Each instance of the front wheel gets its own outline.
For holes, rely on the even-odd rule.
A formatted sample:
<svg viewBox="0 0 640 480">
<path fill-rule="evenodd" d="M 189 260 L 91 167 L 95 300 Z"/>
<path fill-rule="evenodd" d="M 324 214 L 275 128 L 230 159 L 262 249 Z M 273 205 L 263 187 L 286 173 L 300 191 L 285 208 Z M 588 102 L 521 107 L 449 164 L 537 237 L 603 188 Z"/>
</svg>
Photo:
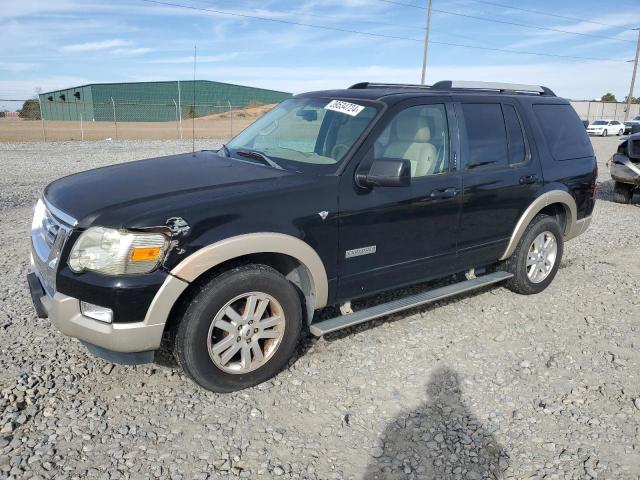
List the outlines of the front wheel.
<svg viewBox="0 0 640 480">
<path fill-rule="evenodd" d="M 300 337 L 302 326 L 301 302 L 295 287 L 278 272 L 269 266 L 253 264 L 239 267 L 220 274 L 201 287 L 190 300 L 178 325 L 174 341 L 174 354 L 181 367 L 194 381 L 204 388 L 216 392 L 229 392 L 251 387 L 269 379 L 285 366 L 294 353 Z"/>
<path fill-rule="evenodd" d="M 604 130 L 603 131 L 602 136 L 605 137 L 609 136 L 608 135 L 608 131 L 606 129 Z"/>
<path fill-rule="evenodd" d="M 505 263 L 506 270 L 515 275 L 505 283 L 508 288 L 517 293 L 529 295 L 541 292 L 553 281 L 559 267 L 563 252 L 563 234 L 557 221 L 552 217 L 542 214 L 535 217 L 526 229 L 513 254 Z"/>
</svg>

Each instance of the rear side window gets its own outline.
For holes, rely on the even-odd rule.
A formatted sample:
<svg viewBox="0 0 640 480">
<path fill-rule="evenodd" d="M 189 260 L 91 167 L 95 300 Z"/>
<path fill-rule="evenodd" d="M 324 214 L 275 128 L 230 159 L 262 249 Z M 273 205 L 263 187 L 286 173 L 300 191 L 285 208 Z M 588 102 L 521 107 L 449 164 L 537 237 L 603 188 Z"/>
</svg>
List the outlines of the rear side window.
<svg viewBox="0 0 640 480">
<path fill-rule="evenodd" d="M 504 104 L 503 107 L 504 117 L 509 139 L 509 163 L 513 165 L 524 162 L 526 154 L 525 140 L 521 124 L 519 118 L 513 105 Z"/>
<path fill-rule="evenodd" d="M 486 167 L 497 168 L 509 165 L 508 158 L 507 138 L 501 104 L 470 104 L 464 103 L 462 107 L 468 140 L 468 157 L 466 168 L 471 169 Z"/>
<path fill-rule="evenodd" d="M 569 105 L 538 104 L 532 106 L 547 142 L 550 151 L 555 160 L 565 160 L 588 157 L 594 156 L 593 148 L 582 123 L 574 109 Z"/>
</svg>

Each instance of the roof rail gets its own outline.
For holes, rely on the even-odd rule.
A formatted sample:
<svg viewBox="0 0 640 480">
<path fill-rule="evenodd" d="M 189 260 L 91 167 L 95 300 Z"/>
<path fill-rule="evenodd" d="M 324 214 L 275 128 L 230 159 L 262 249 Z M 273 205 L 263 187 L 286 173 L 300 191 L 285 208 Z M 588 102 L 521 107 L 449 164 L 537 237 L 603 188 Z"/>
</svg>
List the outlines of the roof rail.
<svg viewBox="0 0 640 480">
<path fill-rule="evenodd" d="M 361 89 L 386 87 L 389 88 L 412 88 L 431 89 L 431 87 L 427 85 L 412 84 L 392 83 L 365 82 L 364 82 L 360 82 L 350 86 L 349 89 Z"/>
<path fill-rule="evenodd" d="M 393 83 L 361 82 L 350 86 L 349 89 L 388 88 L 401 88 L 416 89 L 439 90 L 469 90 L 496 91 L 500 93 L 516 93 L 537 94 L 543 96 L 556 96 L 552 90 L 544 86 L 520 84 L 515 84 L 495 82 L 467 81 L 456 81 L 447 80 L 440 81 L 430 86 L 426 85 Z"/>
<path fill-rule="evenodd" d="M 447 80 L 440 81 L 432 85 L 432 89 L 437 90 L 480 90 L 497 91 L 501 93 L 535 93 L 544 96 L 556 96 L 554 92 L 547 87 L 538 85 L 516 84 L 493 82 L 469 81 L 456 81 Z"/>
</svg>

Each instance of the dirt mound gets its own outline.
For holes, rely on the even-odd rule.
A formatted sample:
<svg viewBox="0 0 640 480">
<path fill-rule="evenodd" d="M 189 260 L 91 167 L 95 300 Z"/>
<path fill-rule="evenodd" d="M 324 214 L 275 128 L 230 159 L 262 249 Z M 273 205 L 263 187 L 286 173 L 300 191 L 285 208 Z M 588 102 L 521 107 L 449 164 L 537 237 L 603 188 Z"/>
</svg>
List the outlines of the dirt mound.
<svg viewBox="0 0 640 480">
<path fill-rule="evenodd" d="M 273 108 L 277 104 L 269 104 L 267 105 L 253 106 L 248 108 L 236 109 L 230 111 L 198 117 L 197 116 L 196 121 L 201 120 L 208 120 L 225 118 L 229 118 L 232 113 L 234 118 L 257 118 L 261 116 L 265 113 Z"/>
</svg>

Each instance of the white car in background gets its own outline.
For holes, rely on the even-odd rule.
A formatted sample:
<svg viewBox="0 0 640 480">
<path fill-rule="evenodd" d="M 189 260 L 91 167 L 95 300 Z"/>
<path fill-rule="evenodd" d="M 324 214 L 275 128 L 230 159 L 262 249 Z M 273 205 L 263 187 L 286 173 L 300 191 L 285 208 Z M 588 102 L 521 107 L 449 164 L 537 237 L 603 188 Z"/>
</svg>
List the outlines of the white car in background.
<svg viewBox="0 0 640 480">
<path fill-rule="evenodd" d="M 587 134 L 592 135 L 608 136 L 609 134 L 618 135 L 618 136 L 623 135 L 625 129 L 625 125 L 620 122 L 616 120 L 606 119 L 601 119 L 593 122 L 589 124 L 587 128 Z"/>
</svg>

